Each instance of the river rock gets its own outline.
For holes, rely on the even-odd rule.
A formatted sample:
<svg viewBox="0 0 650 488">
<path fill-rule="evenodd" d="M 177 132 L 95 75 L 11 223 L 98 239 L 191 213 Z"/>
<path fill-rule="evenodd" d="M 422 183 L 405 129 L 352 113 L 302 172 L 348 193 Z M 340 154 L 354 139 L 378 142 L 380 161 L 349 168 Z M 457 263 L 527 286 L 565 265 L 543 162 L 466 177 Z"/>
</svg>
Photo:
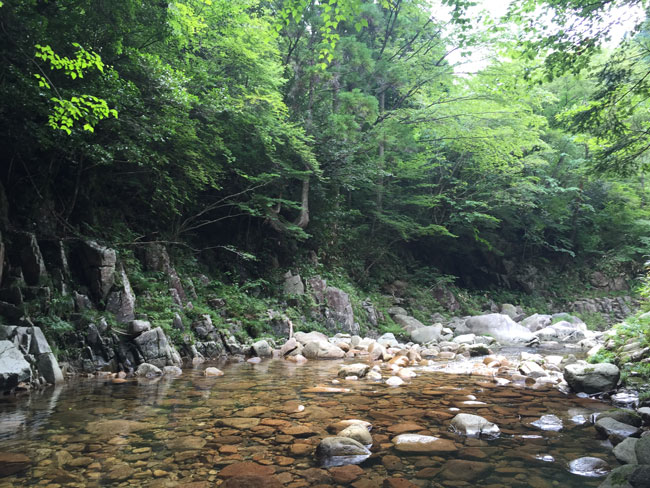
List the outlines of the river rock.
<svg viewBox="0 0 650 488">
<path fill-rule="evenodd" d="M 489 334 L 499 341 L 509 343 L 530 341 L 534 336 L 528 329 L 516 323 L 507 315 L 493 313 L 468 318 L 465 325 L 469 332 L 479 335 Z"/>
<path fill-rule="evenodd" d="M 606 476 L 611 469 L 607 462 L 599 458 L 593 457 L 583 457 L 571 461 L 569 464 L 569 471 L 574 474 L 587 477 L 599 477 Z"/>
<path fill-rule="evenodd" d="M 302 345 L 293 337 L 289 339 L 281 346 L 280 351 L 281 356 L 286 356 L 294 351 L 300 346 L 302 351 Z"/>
<path fill-rule="evenodd" d="M 352 464 L 358 464 L 369 457 L 371 453 L 364 445 L 353 439 L 346 437 L 335 436 L 337 437 L 327 437 L 321 440 L 316 450 L 316 455 L 319 459 L 322 466 L 331 467 Z"/>
<path fill-rule="evenodd" d="M 345 357 L 345 352 L 337 346 L 327 341 L 319 340 L 321 341 L 316 341 L 308 342 L 305 346 L 302 354 L 308 359 L 340 359 Z"/>
<path fill-rule="evenodd" d="M 498 426 L 490 422 L 481 416 L 461 413 L 455 416 L 452 420 L 450 425 L 450 429 L 457 433 L 471 437 L 494 437 L 499 435 L 500 431 Z"/>
<path fill-rule="evenodd" d="M 204 376 L 209 377 L 215 377 L 222 376 L 224 375 L 223 371 L 222 371 L 215 367 L 208 367 L 203 372 Z"/>
<path fill-rule="evenodd" d="M 618 421 L 619 422 L 637 427 L 641 427 L 642 423 L 642 419 L 640 415 L 633 411 L 624 409 L 616 408 L 618 409 L 611 409 L 601 413 L 598 415 L 598 419 L 606 418 L 608 417 Z"/>
<path fill-rule="evenodd" d="M 620 375 L 620 370 L 616 365 L 607 363 L 593 364 L 588 364 L 574 363 L 566 366 L 564 370 L 564 378 L 572 389 L 577 392 L 584 392 L 589 394 L 596 393 L 613 389 L 618 382 Z"/>
<path fill-rule="evenodd" d="M 400 386 L 404 384 L 404 380 L 398 376 L 392 376 L 387 379 L 386 380 L 386 385 L 391 386 Z"/>
<path fill-rule="evenodd" d="M 201 437 L 195 436 L 183 436 L 168 440 L 166 444 L 167 448 L 173 451 L 177 451 L 198 450 L 202 449 L 206 444 L 206 440 Z"/>
<path fill-rule="evenodd" d="M 624 464 L 638 464 L 637 455 L 636 457 L 635 448 L 637 443 L 639 439 L 630 437 L 625 439 L 614 447 L 613 452 L 618 461 Z"/>
<path fill-rule="evenodd" d="M 5 452 L 0 452 L 0 477 L 5 477 L 22 471 L 30 467 L 31 463 L 31 459 L 24 454 Z"/>
<path fill-rule="evenodd" d="M 650 465 L 650 435 L 644 435 L 636 444 L 635 449 L 635 453 L 639 464 L 643 464 Z"/>
<path fill-rule="evenodd" d="M 23 355 L 13 342 L 3 339 L 0 343 L 0 391 L 7 391 L 17 386 L 19 382 L 29 382 L 31 378 L 31 371 L 30 364 L 24 359 Z"/>
<path fill-rule="evenodd" d="M 369 365 L 361 363 L 355 363 L 342 366 L 339 370 L 338 375 L 340 377 L 357 376 L 355 377 L 361 378 L 365 377 L 370 369 Z"/>
<path fill-rule="evenodd" d="M 337 435 L 340 437 L 347 437 L 353 439 L 366 446 L 372 445 L 373 441 L 372 437 L 366 426 L 362 425 L 351 425 L 340 431 Z"/>
<path fill-rule="evenodd" d="M 453 459 L 445 463 L 440 474 L 443 479 L 453 481 L 460 481 L 471 482 L 483 478 L 492 471 L 493 467 L 491 464 L 483 462 L 457 459 Z"/>
<path fill-rule="evenodd" d="M 441 337 L 443 327 L 440 323 L 429 326 L 421 327 L 411 331 L 410 334 L 411 340 L 415 343 L 419 344 L 423 344 L 433 342 L 438 342 Z"/>
<path fill-rule="evenodd" d="M 146 363 L 141 363 L 138 367 L 135 373 L 136 376 L 141 377 L 150 378 L 162 375 L 163 373 L 161 369 L 156 366 L 152 364 Z"/>
<path fill-rule="evenodd" d="M 180 367 L 176 366 L 165 366 L 162 370 L 163 375 L 168 376 L 178 376 L 182 375 L 182 370 Z"/>
<path fill-rule="evenodd" d="M 273 354 L 273 349 L 266 340 L 261 340 L 253 343 L 252 348 L 255 353 L 258 357 L 271 357 Z"/>
<path fill-rule="evenodd" d="M 600 484 L 598 488 L 635 488 L 627 481 L 634 473 L 637 469 L 639 465 L 623 465 L 612 470 L 604 481 Z"/>
<path fill-rule="evenodd" d="M 433 453 L 454 452 L 458 449 L 453 441 L 432 436 L 406 433 L 398 435 L 391 440 L 394 446 L 397 451 L 408 453 Z"/>
<path fill-rule="evenodd" d="M 641 416 L 642 420 L 642 422 L 646 425 L 650 425 L 650 407 L 642 407 L 637 410 L 637 413 Z"/>
<path fill-rule="evenodd" d="M 418 329 L 425 327 L 421 322 L 413 317 L 406 315 L 402 315 L 398 314 L 393 317 L 394 322 L 401 326 L 406 332 L 410 333 Z"/>
<path fill-rule="evenodd" d="M 302 332 L 296 332 L 294 335 L 295 340 L 302 344 L 304 346 L 310 342 L 328 341 L 328 337 L 324 334 L 320 332 L 316 331 L 312 331 L 308 333 Z"/>
<path fill-rule="evenodd" d="M 551 324 L 551 316 L 549 315 L 535 314 L 525 318 L 521 321 L 521 325 L 533 332 L 543 329 Z"/>
<path fill-rule="evenodd" d="M 606 418 L 598 419 L 595 424 L 596 430 L 603 436 L 608 438 L 615 445 L 624 440 L 625 438 L 639 434 L 640 430 L 636 427 L 619 422 L 607 416 Z"/>
<path fill-rule="evenodd" d="M 182 361 L 177 351 L 170 344 L 166 336 L 160 327 L 144 332 L 133 340 L 139 346 L 139 350 L 142 354 L 143 362 L 148 362 L 160 368 L 169 365 L 175 365 L 180 366 Z"/>
<path fill-rule="evenodd" d="M 276 476 L 272 475 L 267 476 L 243 474 L 230 477 L 221 485 L 221 488 L 282 488 L 283 484 L 278 480 Z M 185 484 L 181 485 L 190 488 L 194 488 L 194 483 Z M 206 488 L 211 485 L 207 484 L 204 486 L 198 486 L 195 488 Z"/>
<path fill-rule="evenodd" d="M 544 415 L 538 420 L 530 424 L 542 430 L 547 431 L 559 431 L 563 428 L 563 424 L 561 419 L 555 415 L 550 414 L 548 415 Z"/>
</svg>

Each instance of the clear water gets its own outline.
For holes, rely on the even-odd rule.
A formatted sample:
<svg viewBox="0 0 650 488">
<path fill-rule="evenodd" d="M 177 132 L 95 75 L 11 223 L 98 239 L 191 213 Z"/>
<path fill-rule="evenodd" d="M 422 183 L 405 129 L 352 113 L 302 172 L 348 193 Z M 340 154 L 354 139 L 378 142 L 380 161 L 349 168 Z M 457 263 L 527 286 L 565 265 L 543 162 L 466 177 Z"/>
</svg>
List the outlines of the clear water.
<svg viewBox="0 0 650 488">
<path fill-rule="evenodd" d="M 498 386 L 485 377 L 428 370 L 398 388 L 363 380 L 331 385 L 342 362 L 313 361 L 301 366 L 280 360 L 267 360 L 259 364 L 235 363 L 218 365 L 226 375 L 210 379 L 202 376 L 202 368 L 185 370 L 181 377 L 154 381 L 130 381 L 121 385 L 98 379 L 75 380 L 63 386 L 20 398 L 0 398 L 0 453 L 23 453 L 32 460 L 27 470 L 0 478 L 0 488 L 19 486 L 216 486 L 222 481 L 221 470 L 229 464 L 250 460 L 272 468 L 282 485 L 296 488 L 317 485 L 338 486 L 330 471 L 321 468 L 313 452 L 320 439 L 331 434 L 330 424 L 346 419 L 359 419 L 372 422 L 373 455 L 359 466 L 364 470 L 353 483 L 356 488 L 381 486 L 385 478 L 402 477 L 419 486 L 597 487 L 603 480 L 569 473 L 568 462 L 587 455 L 603 459 L 614 468 L 617 464 L 608 444 L 598 439 L 593 426 L 575 424 L 572 417 L 590 418 L 590 413 L 608 408 L 606 404 L 563 394 L 553 389 L 536 390 L 523 387 Z M 407 455 L 394 450 L 391 440 L 406 422 L 418 424 L 407 431 L 451 439 L 457 444 L 457 452 L 419 455 Z M 502 431 L 498 439 L 482 440 L 460 437 L 448 431 L 450 420 L 458 412 L 478 414 L 498 424 Z M 452 468 L 447 462 L 458 459 L 481 463 L 482 474 L 476 478 Z M 530 424 L 545 415 L 554 414 L 564 422 L 560 432 L 541 430 Z M 308 393 L 302 390 L 321 384 L 349 388 L 349 393 Z"/>
</svg>

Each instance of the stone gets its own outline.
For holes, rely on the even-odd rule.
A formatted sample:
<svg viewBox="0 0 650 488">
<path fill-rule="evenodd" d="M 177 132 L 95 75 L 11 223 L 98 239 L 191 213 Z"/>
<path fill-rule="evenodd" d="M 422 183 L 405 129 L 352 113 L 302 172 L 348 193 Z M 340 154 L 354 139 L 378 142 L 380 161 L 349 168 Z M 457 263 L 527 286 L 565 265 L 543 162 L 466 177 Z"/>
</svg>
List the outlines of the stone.
<svg viewBox="0 0 650 488">
<path fill-rule="evenodd" d="M 624 465 L 612 470 L 604 481 L 600 484 L 598 488 L 633 488 L 633 486 L 627 481 L 639 467 L 636 465 Z"/>
<path fill-rule="evenodd" d="M 29 382 L 31 379 L 31 371 L 30 364 L 25 360 L 23 355 L 13 342 L 6 340 L 0 340 L 0 392 L 9 390 L 17 386 L 21 382 Z"/>
<path fill-rule="evenodd" d="M 468 318 L 465 324 L 469 332 L 479 335 L 490 335 L 500 342 L 510 343 L 525 342 L 530 341 L 534 336 L 527 328 L 515 322 L 507 315 L 493 313 Z"/>
<path fill-rule="evenodd" d="M 223 371 L 222 371 L 215 367 L 208 367 L 204 370 L 203 375 L 207 377 L 215 377 L 222 376 L 224 375 Z"/>
<path fill-rule="evenodd" d="M 445 463 L 440 473 L 440 477 L 446 480 L 471 482 L 487 476 L 492 471 L 493 467 L 491 464 L 483 462 L 454 459 Z"/>
<path fill-rule="evenodd" d="M 607 462 L 599 458 L 593 457 L 582 457 L 569 462 L 569 471 L 574 474 L 587 477 L 599 477 L 606 476 L 611 469 Z"/>
<path fill-rule="evenodd" d="M 294 335 L 294 339 L 298 342 L 304 346 L 310 342 L 328 341 L 328 337 L 324 334 L 320 332 L 316 331 L 312 331 L 308 333 L 302 332 L 296 332 Z"/>
<path fill-rule="evenodd" d="M 514 320 L 520 315 L 517 311 L 517 307 L 515 305 L 507 303 L 505 303 L 501 305 L 500 309 L 500 313 L 508 316 L 512 319 Z"/>
<path fill-rule="evenodd" d="M 404 384 L 404 380 L 398 376 L 392 376 L 387 379 L 386 380 L 386 385 L 394 387 L 396 386 L 400 386 Z"/>
<path fill-rule="evenodd" d="M 378 338 L 377 339 L 377 343 L 385 347 L 398 347 L 399 343 L 395 337 L 393 333 L 384 333 Z"/>
<path fill-rule="evenodd" d="M 18 453 L 0 452 L 0 478 L 8 476 L 23 471 L 31 466 L 31 459 L 26 455 Z"/>
<path fill-rule="evenodd" d="M 641 416 L 637 413 L 631 410 L 616 408 L 618 409 L 613 409 L 603 412 L 598 415 L 598 419 L 609 417 L 622 423 L 638 427 L 642 427 L 642 420 Z"/>
<path fill-rule="evenodd" d="M 467 346 L 467 350 L 471 357 L 481 356 L 493 354 L 489 347 L 485 344 L 471 344 Z"/>
<path fill-rule="evenodd" d="M 327 287 L 326 281 L 319 276 L 314 276 L 314 277 L 307 279 L 307 283 L 315 300 L 317 304 L 321 305 L 325 303 L 325 291 Z"/>
<path fill-rule="evenodd" d="M 289 272 L 285 275 L 283 289 L 285 295 L 303 295 L 305 292 L 305 287 L 301 278 L 300 275 L 291 276 L 291 272 Z"/>
<path fill-rule="evenodd" d="M 167 441 L 166 445 L 169 450 L 176 451 L 199 450 L 203 448 L 206 444 L 206 440 L 200 437 L 196 436 L 184 436 L 176 438 Z"/>
<path fill-rule="evenodd" d="M 650 488 L 650 465 L 644 464 L 638 466 L 630 476 L 629 475 L 628 482 L 635 488 Z"/>
<path fill-rule="evenodd" d="M 394 322 L 401 326 L 405 331 L 409 334 L 415 330 L 425 327 L 425 325 L 421 322 L 415 318 L 407 315 L 398 314 L 393 317 Z"/>
<path fill-rule="evenodd" d="M 625 439 L 615 446 L 613 450 L 613 453 L 619 462 L 623 464 L 638 464 L 638 462 L 635 450 L 636 445 L 639 439 L 630 437 Z"/>
<path fill-rule="evenodd" d="M 563 428 L 563 424 L 561 419 L 555 415 L 550 414 L 548 415 L 544 415 L 538 420 L 530 423 L 534 426 L 542 430 L 547 431 L 559 431 Z"/>
<path fill-rule="evenodd" d="M 643 464 L 650 465 L 650 436 L 645 435 L 636 443 L 635 448 L 635 453 L 639 464 Z"/>
<path fill-rule="evenodd" d="M 478 415 L 466 414 L 461 413 L 455 416 L 452 420 L 450 425 L 450 429 L 459 434 L 468 436 L 469 437 L 493 437 L 498 436 L 500 432 L 499 427 L 495 424 Z"/>
<path fill-rule="evenodd" d="M 418 485 L 411 482 L 404 478 L 385 478 L 382 484 L 382 488 L 418 488 Z"/>
<path fill-rule="evenodd" d="M 157 327 L 149 331 L 144 332 L 133 340 L 137 345 L 142 356 L 142 362 L 150 363 L 160 368 L 169 365 L 181 366 L 182 362 L 179 354 L 170 344 L 166 336 L 161 328 Z"/>
<path fill-rule="evenodd" d="M 252 348 L 255 353 L 258 357 L 271 357 L 273 354 L 273 349 L 266 340 L 261 340 L 253 343 Z"/>
<path fill-rule="evenodd" d="M 40 327 L 31 327 L 31 340 L 30 344 L 29 349 L 30 354 L 35 355 L 50 353 L 52 353 L 51 348 Z"/>
<path fill-rule="evenodd" d="M 269 476 L 274 474 L 276 470 L 273 466 L 267 466 L 249 461 L 242 462 L 236 462 L 225 467 L 217 474 L 222 478 L 227 478 L 244 475 L 255 476 Z"/>
<path fill-rule="evenodd" d="M 359 334 L 359 326 L 354 321 L 354 316 L 352 306 L 348 294 L 336 287 L 328 286 L 325 290 L 325 295 L 327 306 L 327 317 L 331 320 L 344 331 L 353 334 Z"/>
<path fill-rule="evenodd" d="M 432 436 L 406 433 L 398 435 L 391 440 L 394 446 L 397 451 L 408 453 L 437 453 L 454 452 L 458 449 L 453 441 Z"/>
<path fill-rule="evenodd" d="M 91 290 L 96 299 L 101 300 L 105 299 L 113 286 L 115 279 L 116 251 L 101 245 L 94 241 L 86 241 L 81 244 L 81 250 L 80 254 L 82 267 Z"/>
<path fill-rule="evenodd" d="M 357 456 L 369 456 L 370 452 L 364 445 L 353 439 L 346 437 L 334 436 L 336 437 L 327 437 L 321 440 L 316 450 L 317 456 L 322 457 Z"/>
<path fill-rule="evenodd" d="M 57 360 L 53 353 L 49 353 L 39 354 L 36 358 L 36 363 L 38 371 L 49 384 L 58 384 L 64 382 L 64 377 Z"/>
<path fill-rule="evenodd" d="M 572 389 L 577 392 L 584 392 L 590 394 L 608 391 L 614 388 L 618 382 L 620 375 L 620 370 L 616 365 L 607 363 L 593 364 L 588 364 L 574 363 L 566 366 L 564 370 L 564 378 Z"/>
<path fill-rule="evenodd" d="M 25 283 L 30 286 L 37 286 L 47 275 L 47 273 L 44 260 L 35 235 L 28 232 L 14 232 L 12 235 L 12 242 L 11 249 L 18 259 L 22 270 Z"/>
<path fill-rule="evenodd" d="M 239 475 L 228 478 L 224 483 L 220 485 L 223 488 L 280 488 L 285 485 L 275 476 L 271 475 L 272 476 L 249 475 Z M 205 487 L 206 488 L 213 485 L 210 484 Z"/>
<path fill-rule="evenodd" d="M 151 330 L 151 322 L 144 320 L 132 320 L 127 327 L 127 333 L 134 335 L 138 335 L 144 332 Z"/>
<path fill-rule="evenodd" d="M 368 372 L 369 372 L 370 368 L 369 364 L 357 363 L 342 366 L 339 370 L 338 375 L 340 377 L 357 376 L 355 377 L 361 378 L 365 377 Z"/>
<path fill-rule="evenodd" d="M 128 323 L 135 319 L 135 312 L 136 298 L 125 270 L 121 263 L 117 269 L 116 274 L 119 279 L 119 289 L 111 292 L 108 296 L 106 304 L 106 310 L 114 314 L 115 318 L 118 323 Z"/>
<path fill-rule="evenodd" d="M 535 332 L 550 326 L 551 322 L 551 315 L 534 314 L 522 320 L 520 324 L 525 327 L 532 332 Z"/>
<path fill-rule="evenodd" d="M 150 424 L 143 422 L 115 419 L 113 420 L 101 420 L 90 422 L 85 426 L 86 431 L 101 437 L 112 437 L 116 435 L 140 431 L 150 429 Z"/>
<path fill-rule="evenodd" d="M 638 435 L 640 430 L 636 427 L 619 422 L 609 417 L 604 418 L 600 418 L 596 421 L 595 426 L 596 430 L 603 436 L 607 438 L 615 445 L 619 443 L 628 437 Z"/>
<path fill-rule="evenodd" d="M 331 477 L 336 483 L 345 485 L 353 482 L 363 475 L 364 472 L 363 469 L 356 465 L 346 465 L 348 466 L 334 467 L 329 470 Z"/>
<path fill-rule="evenodd" d="M 441 339 L 442 329 L 443 329 L 442 325 L 438 323 L 430 326 L 425 326 L 411 331 L 410 334 L 411 340 L 415 343 L 420 344 L 424 344 L 432 342 L 437 342 Z"/>
<path fill-rule="evenodd" d="M 153 377 L 160 376 L 163 374 L 162 370 L 154 365 L 147 363 L 141 363 L 138 367 L 135 373 L 136 376 L 141 377 L 151 378 Z"/>
<path fill-rule="evenodd" d="M 373 440 L 371 435 L 366 426 L 360 425 L 350 425 L 338 433 L 337 435 L 341 437 L 347 437 L 357 441 L 365 446 L 369 446 L 373 444 Z"/>
<path fill-rule="evenodd" d="M 315 341 L 307 343 L 304 348 L 302 354 L 308 359 L 340 359 L 345 357 L 345 352 L 337 346 L 327 341 L 321 341 Z"/>
<path fill-rule="evenodd" d="M 167 366 L 163 367 L 162 372 L 164 376 L 178 376 L 182 375 L 182 370 L 180 367 L 176 366 Z"/>
<path fill-rule="evenodd" d="M 285 356 L 291 353 L 296 350 L 300 346 L 303 346 L 293 337 L 289 339 L 281 346 L 280 351 L 281 356 Z M 302 351 L 302 347 L 301 348 Z"/>
</svg>

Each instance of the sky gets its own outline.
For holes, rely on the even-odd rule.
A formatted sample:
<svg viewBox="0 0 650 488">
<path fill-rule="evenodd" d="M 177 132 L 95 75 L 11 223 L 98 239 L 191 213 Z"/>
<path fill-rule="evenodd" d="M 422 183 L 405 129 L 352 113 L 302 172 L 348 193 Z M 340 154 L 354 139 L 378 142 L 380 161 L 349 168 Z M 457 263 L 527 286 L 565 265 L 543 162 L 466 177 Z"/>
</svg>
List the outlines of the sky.
<svg viewBox="0 0 650 488">
<path fill-rule="evenodd" d="M 625 35 L 645 15 L 643 10 L 640 6 L 635 8 L 621 7 L 613 9 L 607 17 L 619 19 L 619 23 L 611 30 L 611 40 L 603 45 L 607 47 L 614 47 L 619 44 Z M 470 73 L 478 71 L 486 67 L 493 53 L 480 49 L 475 51 L 467 58 L 461 57 L 461 52 L 455 51 L 449 55 L 448 59 L 452 65 L 456 65 L 455 70 L 460 73 Z M 477 0 L 477 5 L 469 10 L 471 17 L 477 18 L 483 13 L 487 13 L 492 19 L 497 19 L 506 14 L 510 0 Z M 433 7 L 436 17 L 445 20 L 449 19 L 449 8 L 441 4 L 440 0 L 432 0 Z"/>
</svg>

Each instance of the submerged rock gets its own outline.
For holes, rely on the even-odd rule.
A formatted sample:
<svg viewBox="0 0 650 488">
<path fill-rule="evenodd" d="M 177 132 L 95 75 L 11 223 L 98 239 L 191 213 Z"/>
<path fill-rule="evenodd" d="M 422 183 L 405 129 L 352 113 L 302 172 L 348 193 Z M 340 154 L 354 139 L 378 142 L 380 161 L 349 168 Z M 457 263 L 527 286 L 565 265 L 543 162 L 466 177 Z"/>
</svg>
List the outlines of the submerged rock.
<svg viewBox="0 0 650 488">
<path fill-rule="evenodd" d="M 639 434 L 640 430 L 636 427 L 621 422 L 609 417 L 604 418 L 600 418 L 596 421 L 595 426 L 596 430 L 603 436 L 606 437 L 615 445 L 621 442 L 626 438 Z"/>
<path fill-rule="evenodd" d="M 341 466 L 351 464 L 359 464 L 369 457 L 371 453 L 366 447 L 356 440 L 346 437 L 337 436 L 335 437 L 327 437 L 322 440 L 317 447 L 316 454 L 322 466 L 330 467 L 335 466 Z"/>
<path fill-rule="evenodd" d="M 559 431 L 563 428 L 563 424 L 561 419 L 555 415 L 550 414 L 542 416 L 539 420 L 533 422 L 530 424 L 544 431 Z"/>
<path fill-rule="evenodd" d="M 448 452 L 456 452 L 458 449 L 453 441 L 432 436 L 406 433 L 408 434 L 401 434 L 392 439 L 394 446 L 397 451 L 409 453 L 425 453 Z"/>
<path fill-rule="evenodd" d="M 347 427 L 338 433 L 338 436 L 343 437 L 347 437 L 357 441 L 365 446 L 369 446 L 372 445 L 373 441 L 372 437 L 367 427 L 363 425 L 354 425 L 354 424 Z"/>
<path fill-rule="evenodd" d="M 574 474 L 587 477 L 599 477 L 606 476 L 611 469 L 607 462 L 599 458 L 593 457 L 583 457 L 574 460 L 569 463 L 569 471 Z"/>
<path fill-rule="evenodd" d="M 497 425 L 478 415 L 466 414 L 458 414 L 451 420 L 450 429 L 457 433 L 471 437 L 495 437 L 499 435 L 500 431 Z"/>
</svg>

